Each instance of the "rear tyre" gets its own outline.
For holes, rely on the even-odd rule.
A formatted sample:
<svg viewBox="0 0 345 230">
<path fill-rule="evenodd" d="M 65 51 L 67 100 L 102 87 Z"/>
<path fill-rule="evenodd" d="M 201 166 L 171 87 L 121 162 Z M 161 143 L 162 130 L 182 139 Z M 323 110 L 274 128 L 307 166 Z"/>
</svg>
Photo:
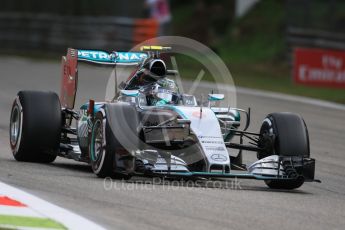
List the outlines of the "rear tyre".
<svg viewBox="0 0 345 230">
<path fill-rule="evenodd" d="M 59 148 L 61 129 L 61 108 L 59 99 L 56 93 L 51 92 L 29 91 L 20 91 L 17 95 L 12 107 L 10 121 L 10 145 L 14 158 L 18 161 L 22 161 L 48 163 L 53 162 L 56 158 Z"/>
<path fill-rule="evenodd" d="M 261 139 L 258 146 L 266 150 L 257 153 L 258 160 L 271 155 L 288 156 L 293 156 L 310 157 L 308 130 L 302 117 L 296 114 L 290 113 L 272 113 L 265 118 L 260 129 Z M 303 177 L 297 177 L 297 178 L 289 181 L 267 180 L 265 182 L 267 186 L 273 189 L 295 189 L 301 186 L 304 182 Z"/>
</svg>

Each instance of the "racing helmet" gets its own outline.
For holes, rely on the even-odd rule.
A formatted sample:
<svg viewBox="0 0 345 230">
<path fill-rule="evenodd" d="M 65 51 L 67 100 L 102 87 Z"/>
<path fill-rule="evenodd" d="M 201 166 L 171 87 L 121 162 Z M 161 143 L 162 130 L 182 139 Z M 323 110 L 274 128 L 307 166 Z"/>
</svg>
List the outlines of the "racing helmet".
<svg viewBox="0 0 345 230">
<path fill-rule="evenodd" d="M 146 99 L 149 105 L 155 105 L 174 104 L 178 104 L 179 102 L 179 96 L 178 89 L 176 86 L 175 82 L 169 79 L 164 78 L 158 81 L 157 82 L 151 89 L 150 93 L 148 93 Z"/>
</svg>

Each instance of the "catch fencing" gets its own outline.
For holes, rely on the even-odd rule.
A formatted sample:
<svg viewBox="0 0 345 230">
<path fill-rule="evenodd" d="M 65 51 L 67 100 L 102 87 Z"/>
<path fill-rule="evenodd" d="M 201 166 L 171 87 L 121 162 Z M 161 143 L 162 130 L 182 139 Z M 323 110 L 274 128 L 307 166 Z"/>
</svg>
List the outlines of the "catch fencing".
<svg viewBox="0 0 345 230">
<path fill-rule="evenodd" d="M 138 19 L 121 17 L 103 16 L 93 17 L 95 16 L 66 16 L 46 14 L 12 13 L 0 13 L 0 49 L 4 50 L 31 51 L 36 51 L 59 52 L 65 51 L 67 47 L 83 48 L 90 49 L 119 50 L 126 50 L 143 41 L 157 36 L 158 26 L 157 21 L 150 19 Z"/>
</svg>

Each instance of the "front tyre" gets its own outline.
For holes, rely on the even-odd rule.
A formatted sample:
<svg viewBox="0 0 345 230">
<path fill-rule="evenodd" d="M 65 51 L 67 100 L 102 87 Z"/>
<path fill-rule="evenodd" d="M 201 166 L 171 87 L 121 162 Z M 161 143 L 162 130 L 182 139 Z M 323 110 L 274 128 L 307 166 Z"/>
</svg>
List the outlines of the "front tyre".
<svg viewBox="0 0 345 230">
<path fill-rule="evenodd" d="M 100 112 L 95 117 L 93 124 L 91 133 L 90 154 L 90 160 L 93 172 L 99 177 L 104 178 L 112 175 L 113 168 L 112 163 L 114 160 L 114 155 L 107 153 L 106 148 L 104 125 L 105 120 Z"/>
<path fill-rule="evenodd" d="M 286 189 L 290 190 L 295 189 L 301 187 L 304 183 L 304 179 L 303 177 L 299 177 L 296 179 L 294 179 L 290 181 L 286 181 L 272 180 L 265 180 L 265 183 L 269 188 L 274 189 Z"/>
<path fill-rule="evenodd" d="M 260 136 L 259 147 L 265 150 L 257 152 L 258 160 L 271 155 L 275 155 L 291 157 L 295 156 L 303 158 L 307 158 L 310 156 L 308 131 L 303 118 L 299 115 L 291 113 L 272 113 L 265 118 L 260 129 Z M 304 181 L 304 177 L 296 175 L 296 179 L 286 180 L 283 181 L 279 180 L 266 180 L 265 182 L 267 186 L 273 189 L 295 189 L 303 185 Z M 293 169 L 290 173 L 294 173 Z"/>
<path fill-rule="evenodd" d="M 56 158 L 59 147 L 61 131 L 61 110 L 59 98 L 55 93 L 51 92 L 29 91 L 21 91 L 17 94 L 17 98 L 14 100 L 11 112 L 9 133 L 11 149 L 14 157 L 17 161 L 22 161 L 48 163 L 53 162 Z"/>
<path fill-rule="evenodd" d="M 106 133 L 109 128 L 106 120 L 101 113 L 97 113 L 94 120 L 91 133 L 90 152 L 90 161 L 93 172 L 100 178 L 110 177 L 116 179 L 130 179 L 130 175 L 123 174 L 116 172 L 115 149 L 109 147 L 114 145 L 114 140 L 107 137 Z"/>
</svg>

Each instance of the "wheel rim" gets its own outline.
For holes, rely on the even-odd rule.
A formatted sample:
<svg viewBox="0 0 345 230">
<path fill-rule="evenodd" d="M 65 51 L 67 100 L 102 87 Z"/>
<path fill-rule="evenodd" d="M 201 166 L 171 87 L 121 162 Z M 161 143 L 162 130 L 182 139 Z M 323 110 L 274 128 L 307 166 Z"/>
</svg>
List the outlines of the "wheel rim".
<svg viewBox="0 0 345 230">
<path fill-rule="evenodd" d="M 12 110 L 10 122 L 10 142 L 12 146 L 16 146 L 20 137 L 21 131 L 21 111 L 18 105 L 16 103 L 13 108 Z"/>
<path fill-rule="evenodd" d="M 97 124 L 97 126 L 98 126 L 96 130 L 95 141 L 94 147 L 95 151 L 94 150 L 96 161 L 103 152 L 103 138 L 102 129 L 99 121 Z"/>
<path fill-rule="evenodd" d="M 91 149 L 91 159 L 94 172 L 97 173 L 102 168 L 100 167 L 103 163 L 105 154 L 105 149 L 104 142 L 103 137 L 104 139 L 102 122 L 101 120 L 97 120 L 94 125 L 93 128 L 92 134 Z"/>
<path fill-rule="evenodd" d="M 274 133 L 272 121 L 268 118 L 265 118 L 261 126 L 260 131 L 260 138 L 259 147 L 266 148 L 267 148 L 267 145 L 272 144 L 272 151 L 258 151 L 257 154 L 257 158 L 260 159 L 261 159 L 268 156 L 273 155 L 275 154 L 274 143 L 269 143 L 272 141 L 269 139 L 267 139 L 266 135 L 273 135 Z"/>
</svg>

